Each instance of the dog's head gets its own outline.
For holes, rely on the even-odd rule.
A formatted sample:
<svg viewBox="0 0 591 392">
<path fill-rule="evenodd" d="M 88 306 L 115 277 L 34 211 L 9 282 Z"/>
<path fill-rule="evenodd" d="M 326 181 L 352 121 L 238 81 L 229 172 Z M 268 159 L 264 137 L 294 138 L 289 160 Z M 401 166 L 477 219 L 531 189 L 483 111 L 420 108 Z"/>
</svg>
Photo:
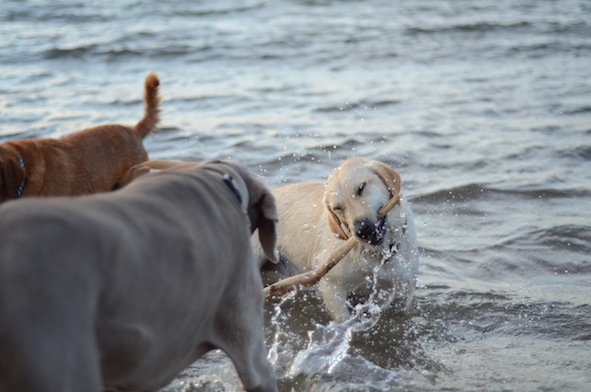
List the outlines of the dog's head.
<svg viewBox="0 0 591 392">
<path fill-rule="evenodd" d="M 0 147 L 0 202 L 2 202 L 20 197 L 23 191 L 24 182 L 26 177 L 23 158 L 21 156 L 14 148 L 5 145 Z"/>
<path fill-rule="evenodd" d="M 399 197 L 401 185 L 401 179 L 397 172 L 389 166 L 379 161 L 353 158 L 346 161 L 331 174 L 325 185 L 324 203 L 327 209 L 328 224 L 330 229 L 338 238 L 347 239 L 354 235 L 359 239 L 371 245 L 380 245 L 384 239 L 386 232 L 386 217 L 379 217 L 379 211 L 390 199 Z"/>
<path fill-rule="evenodd" d="M 263 182 L 250 173 L 244 166 L 234 163 L 226 161 L 211 161 L 199 165 L 200 168 L 210 168 L 224 173 L 228 175 L 227 181 L 233 181 L 233 179 L 239 179 L 242 181 L 234 181 L 232 186 L 235 186 L 241 197 L 243 205 L 245 208 L 249 217 L 251 225 L 251 234 L 258 229 L 259 240 L 264 251 L 268 259 L 273 263 L 277 263 L 279 259 L 276 249 L 278 213 L 276 207 L 275 199 L 272 193 L 263 183 Z"/>
</svg>

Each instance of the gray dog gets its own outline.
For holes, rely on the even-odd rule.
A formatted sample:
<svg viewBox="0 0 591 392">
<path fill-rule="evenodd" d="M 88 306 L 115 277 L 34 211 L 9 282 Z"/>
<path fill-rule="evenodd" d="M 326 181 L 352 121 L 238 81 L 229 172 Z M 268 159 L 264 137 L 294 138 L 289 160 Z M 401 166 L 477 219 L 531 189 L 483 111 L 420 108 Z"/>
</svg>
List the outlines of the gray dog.
<svg viewBox="0 0 591 392">
<path fill-rule="evenodd" d="M 208 351 L 219 347 L 231 358 L 247 391 L 277 391 L 277 386 L 264 344 L 263 295 L 259 269 L 252 255 L 249 235 L 258 228 L 261 244 L 270 258 L 274 259 L 277 214 L 274 199 L 269 190 L 239 165 L 216 161 L 179 172 L 156 173 L 139 178 L 126 187 L 113 193 L 75 198 L 31 199 L 6 203 L 0 209 L 0 392 L 98 392 L 103 388 L 131 391 L 154 391 L 166 385 L 182 370 Z"/>
</svg>

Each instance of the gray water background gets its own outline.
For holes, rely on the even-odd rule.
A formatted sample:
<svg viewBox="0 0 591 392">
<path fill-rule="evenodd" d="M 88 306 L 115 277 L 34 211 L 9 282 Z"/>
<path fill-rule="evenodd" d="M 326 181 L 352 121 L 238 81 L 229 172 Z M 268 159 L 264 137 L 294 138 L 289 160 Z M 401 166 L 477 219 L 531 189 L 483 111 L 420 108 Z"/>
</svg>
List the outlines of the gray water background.
<svg viewBox="0 0 591 392">
<path fill-rule="evenodd" d="M 152 158 L 181 160 L 230 159 L 245 163 L 272 187 L 299 181 L 322 181 L 344 160 L 355 155 L 384 161 L 396 168 L 403 178 L 403 193 L 413 206 L 421 250 L 421 271 L 415 311 L 407 316 L 382 312 L 378 318 L 359 323 L 331 324 L 313 290 L 267 304 L 267 342 L 282 391 L 591 391 L 591 3 L 587 0 L 462 0 L 272 1 L 250 0 L 93 1 L 1 0 L 0 13 L 0 142 L 22 138 L 62 136 L 83 128 L 106 123 L 134 124 L 141 116 L 143 79 L 150 70 L 161 76 L 162 129 L 145 141 Z M 164 391 L 239 391 L 235 371 L 222 354 L 215 351 L 186 371 Z"/>
</svg>

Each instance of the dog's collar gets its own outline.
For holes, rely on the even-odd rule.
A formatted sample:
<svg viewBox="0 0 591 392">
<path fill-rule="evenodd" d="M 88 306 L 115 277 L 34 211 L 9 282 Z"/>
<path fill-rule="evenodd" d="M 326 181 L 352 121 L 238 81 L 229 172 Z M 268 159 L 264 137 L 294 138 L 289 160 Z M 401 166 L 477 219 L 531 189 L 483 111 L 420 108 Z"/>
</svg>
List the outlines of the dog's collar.
<svg viewBox="0 0 591 392">
<path fill-rule="evenodd" d="M 23 156 L 19 153 L 19 163 L 21 168 L 23 169 L 24 175 L 22 180 L 16 191 L 15 198 L 19 198 L 22 196 L 24 189 L 26 178 L 26 171 L 25 164 Z"/>
<path fill-rule="evenodd" d="M 220 175 L 222 177 L 222 181 L 225 183 L 232 192 L 237 199 L 240 204 L 243 204 L 243 199 L 241 194 L 237 187 L 236 186 L 233 177 L 228 174 L 210 167 L 206 167 L 203 169 L 205 169 Z"/>
<path fill-rule="evenodd" d="M 242 196 L 239 191 L 236 187 L 234 180 L 229 174 L 225 173 L 222 176 L 222 181 L 228 186 L 239 202 L 241 205 L 242 203 Z"/>
</svg>

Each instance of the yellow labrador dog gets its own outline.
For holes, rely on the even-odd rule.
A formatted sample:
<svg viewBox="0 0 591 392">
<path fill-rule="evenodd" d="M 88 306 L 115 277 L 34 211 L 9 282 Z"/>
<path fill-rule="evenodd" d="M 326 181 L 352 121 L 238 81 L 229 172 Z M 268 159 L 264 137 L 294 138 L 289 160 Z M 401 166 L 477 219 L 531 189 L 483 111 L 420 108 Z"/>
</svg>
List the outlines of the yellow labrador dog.
<svg viewBox="0 0 591 392">
<path fill-rule="evenodd" d="M 179 372 L 205 353 L 215 348 L 223 350 L 233 362 L 247 391 L 273 392 L 277 390 L 273 369 L 268 361 L 264 344 L 263 295 L 259 268 L 253 256 L 250 237 L 257 228 L 262 247 L 270 258 L 274 259 L 277 214 L 273 196 L 268 189 L 241 166 L 216 160 L 177 172 L 166 172 L 147 175 L 112 193 L 71 198 L 24 199 L 0 206 L 0 388 L 1 392 L 98 392 L 102 389 L 121 391 L 156 391 L 171 381 Z"/>
<path fill-rule="evenodd" d="M 343 321 L 349 317 L 352 305 L 351 298 L 364 300 L 372 296 L 375 302 L 385 307 L 393 302 L 404 310 L 410 303 L 416 283 L 418 270 L 418 251 L 414 224 L 411 210 L 404 198 L 381 220 L 377 212 L 393 197 L 400 197 L 401 178 L 393 168 L 379 161 L 354 158 L 346 161 L 332 173 L 325 184 L 317 183 L 298 183 L 274 189 L 279 214 L 278 237 L 277 247 L 283 262 L 276 271 L 294 273 L 291 263 L 300 271 L 305 272 L 312 270 L 325 261 L 329 254 L 342 245 L 345 239 L 356 237 L 360 243 L 334 268 L 320 281 L 319 288 L 325 304 L 334 320 Z"/>
</svg>

